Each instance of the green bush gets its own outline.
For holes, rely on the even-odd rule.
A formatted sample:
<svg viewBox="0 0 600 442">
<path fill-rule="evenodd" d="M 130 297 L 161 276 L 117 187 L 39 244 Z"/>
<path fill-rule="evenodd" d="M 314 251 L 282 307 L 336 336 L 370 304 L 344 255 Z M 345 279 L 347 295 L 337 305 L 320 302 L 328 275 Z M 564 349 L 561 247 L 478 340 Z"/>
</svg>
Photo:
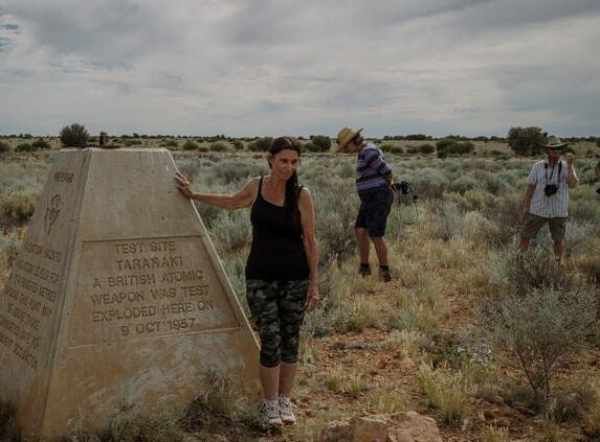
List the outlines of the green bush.
<svg viewBox="0 0 600 442">
<path fill-rule="evenodd" d="M 50 144 L 48 142 L 41 138 L 39 138 L 31 144 L 34 149 L 36 150 L 40 149 L 41 150 L 46 150 L 51 148 Z"/>
<path fill-rule="evenodd" d="M 449 138 L 438 141 L 436 144 L 438 156 L 440 158 L 446 158 L 449 154 L 456 155 L 463 155 L 468 154 L 473 152 L 475 147 L 473 143 L 469 141 L 459 142 L 454 139 L 447 139 Z"/>
<path fill-rule="evenodd" d="M 427 143 L 428 144 L 423 144 L 419 146 L 419 149 L 420 153 L 425 154 L 430 154 L 434 152 L 436 147 L 431 144 Z"/>
<path fill-rule="evenodd" d="M 320 135 L 313 135 L 315 136 L 311 136 L 311 141 L 318 149 L 318 151 L 322 152 L 326 152 L 330 150 L 331 146 L 331 140 L 328 136 Z"/>
<path fill-rule="evenodd" d="M 404 151 L 402 147 L 398 145 L 391 146 L 390 153 L 397 155 L 400 155 L 404 153 Z"/>
<path fill-rule="evenodd" d="M 35 195 L 29 192 L 21 191 L 6 194 L 2 194 L 0 200 L 0 216 L 10 224 L 21 224 L 28 221 L 33 214 L 35 206 Z"/>
<path fill-rule="evenodd" d="M 484 304 L 482 309 L 483 323 L 492 344 L 496 349 L 506 352 L 513 364 L 520 370 L 536 398 L 545 403 L 552 393 L 551 381 L 555 374 L 559 363 L 583 348 L 589 336 L 597 327 L 596 320 L 598 301 L 591 289 L 581 288 L 574 290 L 559 290 L 548 287 L 531 291 L 523 296 L 515 292 L 494 297 Z"/>
<path fill-rule="evenodd" d="M 468 154 L 474 152 L 474 147 L 475 147 L 473 143 L 469 141 L 466 141 L 462 142 L 457 142 L 449 146 L 448 149 L 450 154 L 463 155 Z"/>
<path fill-rule="evenodd" d="M 218 152 L 223 152 L 228 150 L 228 146 L 223 142 L 215 142 L 211 144 L 210 149 L 211 151 Z"/>
<path fill-rule="evenodd" d="M 271 137 L 262 137 L 264 138 L 260 138 L 253 142 L 248 145 L 248 149 L 252 151 L 259 152 L 265 152 L 269 150 L 272 144 L 273 138 Z"/>
<path fill-rule="evenodd" d="M 321 151 L 320 147 L 315 144 L 311 142 L 306 142 L 302 147 L 303 150 L 310 152 L 319 152 Z"/>
<path fill-rule="evenodd" d="M 243 150 L 244 148 L 244 143 L 240 140 L 238 139 L 234 139 L 232 142 L 233 147 L 237 150 Z"/>
<path fill-rule="evenodd" d="M 0 155 L 10 152 L 10 146 L 8 143 L 1 141 L 0 142 Z"/>
<path fill-rule="evenodd" d="M 61 130 L 60 137 L 62 143 L 64 147 L 80 147 L 82 148 L 86 146 L 89 138 L 89 134 L 83 125 L 74 123 L 70 126 L 66 126 Z"/>
<path fill-rule="evenodd" d="M 383 152 L 391 152 L 395 145 L 390 143 L 385 143 L 381 145 L 380 148 Z"/>
<path fill-rule="evenodd" d="M 123 141 L 123 144 L 128 147 L 138 145 L 142 145 L 142 140 L 134 138 L 135 139 L 127 139 Z"/>
<path fill-rule="evenodd" d="M 543 151 L 543 146 L 546 137 L 541 128 L 537 127 L 511 127 L 508 134 L 508 143 L 511 149 L 518 155 L 529 156 L 536 155 Z"/>
<path fill-rule="evenodd" d="M 481 185 L 478 180 L 468 175 L 462 175 L 452 182 L 449 187 L 451 191 L 460 193 L 462 194 L 469 190 L 471 190 Z"/>
<path fill-rule="evenodd" d="M 163 140 L 160 145 L 161 147 L 165 147 L 169 149 L 170 150 L 177 150 L 178 148 L 178 143 L 176 140 L 172 139 L 163 139 Z"/>
<path fill-rule="evenodd" d="M 198 145 L 198 144 L 193 141 L 189 140 L 188 140 L 182 145 L 183 150 L 188 151 L 193 150 L 197 150 L 199 146 Z"/>
<path fill-rule="evenodd" d="M 16 152 L 32 152 L 36 150 L 30 143 L 21 143 L 17 145 L 15 149 Z"/>
</svg>

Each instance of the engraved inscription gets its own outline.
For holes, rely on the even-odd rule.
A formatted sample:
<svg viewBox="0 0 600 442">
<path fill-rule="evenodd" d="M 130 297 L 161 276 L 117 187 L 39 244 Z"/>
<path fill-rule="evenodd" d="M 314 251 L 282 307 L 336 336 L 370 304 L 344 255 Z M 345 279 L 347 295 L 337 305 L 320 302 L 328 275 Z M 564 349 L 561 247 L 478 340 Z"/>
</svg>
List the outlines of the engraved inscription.
<svg viewBox="0 0 600 442">
<path fill-rule="evenodd" d="M 83 345 L 135 337 L 148 337 L 200 331 L 223 327 L 239 326 L 231 314 L 224 316 L 222 310 L 227 303 L 217 301 L 214 294 L 222 289 L 214 274 L 210 265 L 199 236 L 162 239 L 140 239 L 125 241 L 86 242 L 82 246 L 82 263 L 77 296 L 78 302 L 74 307 L 73 319 L 79 324 L 71 327 L 71 345 Z"/>
<path fill-rule="evenodd" d="M 44 224 L 45 232 L 50 235 L 53 227 L 59 216 L 62 209 L 63 202 L 60 194 L 54 194 L 47 205 L 46 211 L 44 217 Z"/>
</svg>

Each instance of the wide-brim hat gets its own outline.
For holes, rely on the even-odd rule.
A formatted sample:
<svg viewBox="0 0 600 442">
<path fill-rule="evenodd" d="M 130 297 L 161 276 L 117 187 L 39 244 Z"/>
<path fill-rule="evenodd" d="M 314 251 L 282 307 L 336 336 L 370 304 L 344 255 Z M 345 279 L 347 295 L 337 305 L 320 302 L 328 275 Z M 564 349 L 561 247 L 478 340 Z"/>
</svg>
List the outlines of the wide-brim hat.
<svg viewBox="0 0 600 442">
<path fill-rule="evenodd" d="M 546 140 L 546 142 L 542 145 L 546 148 L 549 148 L 557 150 L 562 150 L 567 147 L 568 144 L 564 142 L 559 138 L 555 136 L 549 136 Z"/>
<path fill-rule="evenodd" d="M 351 128 L 345 127 L 340 130 L 337 136 L 337 147 L 336 152 L 340 152 L 344 151 L 348 143 L 358 135 L 360 134 L 363 128 L 357 130 Z"/>
</svg>

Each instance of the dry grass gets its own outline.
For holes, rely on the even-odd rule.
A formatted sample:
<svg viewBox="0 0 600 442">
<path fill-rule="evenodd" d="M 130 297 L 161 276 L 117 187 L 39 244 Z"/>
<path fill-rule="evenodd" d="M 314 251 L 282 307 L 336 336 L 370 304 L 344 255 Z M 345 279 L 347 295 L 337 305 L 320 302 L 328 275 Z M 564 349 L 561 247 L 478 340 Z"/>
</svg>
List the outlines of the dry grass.
<svg viewBox="0 0 600 442">
<path fill-rule="evenodd" d="M 426 397 L 426 401 L 429 406 L 437 411 L 442 422 L 449 425 L 460 425 L 468 412 L 468 394 L 469 386 L 463 374 L 459 372 L 451 372 L 450 370 L 440 369 L 435 370 L 426 364 L 422 364 L 419 368 L 417 375 L 417 380 Z"/>
<path fill-rule="evenodd" d="M 379 282 L 376 275 L 363 279 L 356 276 L 357 265 L 351 227 L 356 206 L 353 191 L 353 166 L 350 161 L 324 156 L 304 159 L 302 181 L 311 188 L 316 199 L 322 224 L 317 232 L 331 260 L 323 260 L 320 308 L 306 316 L 297 388 L 299 425 L 267 440 L 294 442 L 319 441 L 319 432 L 329 421 L 362 414 L 395 413 L 427 405 L 442 427 L 442 432 L 452 432 L 454 441 L 502 442 L 511 440 L 507 428 L 476 424 L 472 434 L 460 434 L 460 424 L 465 418 L 478 419 L 472 409 L 487 397 L 498 397 L 504 384 L 517 384 L 516 375 L 499 360 L 478 364 L 466 343 L 479 319 L 476 308 L 482 300 L 501 293 L 524 276 L 542 280 L 549 270 L 542 262 L 518 271 L 514 268 L 514 200 L 522 190 L 530 160 L 456 159 L 418 158 L 392 155 L 393 166 L 409 179 L 424 179 L 416 209 L 412 204 L 393 209 L 389 226 L 390 262 L 395 279 L 390 285 Z M 238 399 L 227 380 L 216 378 L 210 383 L 215 387 L 194 402 L 183 416 L 147 418 L 123 412 L 105 432 L 103 441 L 130 440 L 217 440 L 219 434 L 231 441 L 252 441 L 264 436 L 257 430 L 253 404 Z M 209 177 L 200 183 L 208 191 L 233 188 L 240 176 L 255 173 L 255 166 L 265 165 L 262 156 L 207 154 L 177 152 L 176 161 L 191 173 Z M 209 226 L 243 304 L 243 272 L 249 232 L 246 213 L 231 215 L 201 207 L 203 217 L 212 221 Z M 576 423 L 551 422 L 538 418 L 512 421 L 521 440 L 570 441 L 570 430 L 580 423 L 590 438 L 600 437 L 600 404 L 594 400 Z M 564 271 L 569 280 L 597 285 L 598 265 L 596 254 L 598 241 L 590 240 L 572 249 Z M 13 164 L 0 166 L 12 190 L 36 194 L 42 186 L 38 177 L 44 166 L 35 166 L 35 179 L 27 178 L 19 188 L 19 176 L 27 176 L 27 168 Z M 20 238 L 4 236 L 0 244 L 0 281 L 9 264 L 8 259 Z M 599 227 L 583 203 L 575 216 L 586 216 L 586 223 Z M 505 145 L 478 145 L 479 151 L 507 150 Z M 349 194 L 339 205 L 339 193 L 325 191 L 333 187 Z M 351 341 L 358 345 L 338 351 L 334 345 Z M 572 372 L 568 365 L 560 367 L 560 377 L 568 378 Z M 414 361 L 419 369 L 402 367 L 405 358 Z M 241 171 L 235 165 L 253 161 L 257 163 Z M 462 193 L 448 193 L 446 188 L 453 183 Z M 508 406 L 519 407 L 518 392 Z M 565 278 L 553 273 L 551 279 L 561 283 Z M 597 370 L 588 365 L 583 368 L 598 377 Z M 475 177 L 482 186 L 468 189 Z M 85 441 L 86 433 L 80 431 L 76 440 Z M 582 204 L 590 195 L 581 191 Z M 144 140 L 145 146 L 161 140 Z M 454 182 L 464 174 L 470 179 Z M 581 232 L 596 231 L 586 226 Z"/>
</svg>

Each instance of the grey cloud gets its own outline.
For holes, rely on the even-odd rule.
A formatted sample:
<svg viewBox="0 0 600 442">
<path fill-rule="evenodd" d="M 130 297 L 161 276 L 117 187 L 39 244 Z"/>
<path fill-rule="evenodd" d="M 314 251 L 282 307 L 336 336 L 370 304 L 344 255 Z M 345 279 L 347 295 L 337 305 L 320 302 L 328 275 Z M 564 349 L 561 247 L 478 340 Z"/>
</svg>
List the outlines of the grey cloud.
<svg viewBox="0 0 600 442">
<path fill-rule="evenodd" d="M 12 46 L 12 40 L 11 40 L 8 38 L 4 37 L 0 37 L 0 52 L 1 52 Z"/>
<path fill-rule="evenodd" d="M 147 5 L 142 6 L 131 0 L 108 0 L 94 6 L 91 2 L 81 7 L 79 2 L 68 0 L 50 3 L 44 2 L 25 2 L 21 0 L 9 4 L 10 13 L 21 21 L 25 22 L 40 46 L 46 46 L 58 54 L 79 56 L 98 66 L 124 66 L 153 51 L 170 47 L 178 42 L 178 34 L 171 24 L 162 19 L 161 10 Z"/>
<path fill-rule="evenodd" d="M 4 25 L 0 25 L 0 29 L 3 29 L 9 31 L 17 31 L 19 28 L 19 26 L 15 24 L 6 24 Z"/>
</svg>

